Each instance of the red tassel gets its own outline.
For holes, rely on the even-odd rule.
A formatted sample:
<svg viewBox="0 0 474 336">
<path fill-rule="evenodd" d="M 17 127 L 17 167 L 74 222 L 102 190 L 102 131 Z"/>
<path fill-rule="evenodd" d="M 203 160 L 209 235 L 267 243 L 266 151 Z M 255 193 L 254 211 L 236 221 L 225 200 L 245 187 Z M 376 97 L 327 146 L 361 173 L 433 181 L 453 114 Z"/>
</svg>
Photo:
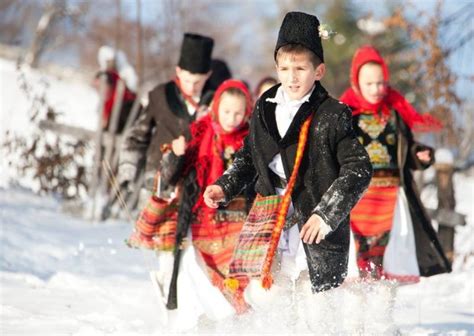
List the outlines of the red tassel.
<svg viewBox="0 0 474 336">
<path fill-rule="evenodd" d="M 229 289 L 232 293 L 235 293 L 239 287 L 240 285 L 240 283 L 238 279 L 232 278 L 225 278 L 223 282 L 224 286 Z"/>
<path fill-rule="evenodd" d="M 286 220 L 286 217 L 291 200 L 291 196 L 303 155 L 307 140 L 308 132 L 312 119 L 313 115 L 310 115 L 303 125 L 299 137 L 295 162 L 286 190 L 278 210 L 277 220 L 275 224 L 267 253 L 264 261 L 261 278 L 262 280 L 262 287 L 269 290 L 273 282 L 271 274 L 271 268 L 274 256 L 276 252 L 282 230 Z"/>
<path fill-rule="evenodd" d="M 263 288 L 269 290 L 271 287 L 273 283 L 273 278 L 271 274 L 265 274 L 267 275 L 263 275 L 261 279 L 262 285 Z"/>
</svg>

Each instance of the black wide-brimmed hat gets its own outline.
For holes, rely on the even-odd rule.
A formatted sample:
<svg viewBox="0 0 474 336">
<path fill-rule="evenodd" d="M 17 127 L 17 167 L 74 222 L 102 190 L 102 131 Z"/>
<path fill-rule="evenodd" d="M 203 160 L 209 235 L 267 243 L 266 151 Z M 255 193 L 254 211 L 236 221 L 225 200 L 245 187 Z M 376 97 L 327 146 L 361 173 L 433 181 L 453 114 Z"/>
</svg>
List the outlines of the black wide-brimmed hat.
<svg viewBox="0 0 474 336">
<path fill-rule="evenodd" d="M 319 34 L 319 30 L 320 22 L 316 16 L 300 12 L 288 12 L 284 18 L 279 33 L 274 55 L 276 59 L 276 56 L 278 49 L 288 44 L 298 44 L 302 45 L 313 52 L 324 62 L 323 47 L 322 48 L 321 38 Z"/>
<path fill-rule="evenodd" d="M 182 44 L 180 58 L 178 64 L 179 67 L 192 73 L 201 74 L 207 73 L 211 68 L 211 57 L 214 44 L 214 40 L 212 38 L 196 34 L 189 33 L 185 33 Z"/>
</svg>

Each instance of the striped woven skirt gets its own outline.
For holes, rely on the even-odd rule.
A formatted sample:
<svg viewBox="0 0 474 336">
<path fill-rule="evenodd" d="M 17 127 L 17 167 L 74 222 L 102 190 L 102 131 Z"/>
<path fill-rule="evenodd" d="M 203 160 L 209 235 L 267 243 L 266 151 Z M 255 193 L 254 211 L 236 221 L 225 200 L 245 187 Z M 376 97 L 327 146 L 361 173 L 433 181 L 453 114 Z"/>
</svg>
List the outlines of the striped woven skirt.
<svg viewBox="0 0 474 336">
<path fill-rule="evenodd" d="M 204 212 L 197 215 L 196 219 L 191 226 L 193 244 L 195 248 L 200 254 L 206 266 L 209 277 L 214 286 L 218 287 L 230 303 L 231 303 L 238 313 L 242 313 L 246 311 L 248 307 L 243 298 L 242 294 L 242 290 L 231 290 L 223 284 L 229 274 L 229 265 L 241 231 L 244 222 L 247 215 L 244 202 L 240 205 L 236 206 L 231 204 L 224 210 L 219 210 L 211 217 L 207 217 Z"/>
<path fill-rule="evenodd" d="M 360 274 L 363 278 L 369 277 L 379 279 L 383 276 L 383 257 L 390 238 L 390 231 L 393 225 L 394 213 L 397 200 L 399 186 L 381 186 L 371 185 L 358 203 L 351 212 L 351 227 L 354 237 L 356 252 L 357 263 Z"/>
</svg>

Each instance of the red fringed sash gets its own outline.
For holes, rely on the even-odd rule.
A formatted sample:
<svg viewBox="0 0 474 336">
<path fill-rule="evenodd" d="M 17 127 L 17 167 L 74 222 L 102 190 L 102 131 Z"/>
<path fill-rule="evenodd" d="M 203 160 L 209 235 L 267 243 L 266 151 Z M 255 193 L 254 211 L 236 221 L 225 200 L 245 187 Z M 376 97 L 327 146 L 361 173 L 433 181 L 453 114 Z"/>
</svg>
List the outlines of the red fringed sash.
<svg viewBox="0 0 474 336">
<path fill-rule="evenodd" d="M 247 218 L 239 238 L 230 267 L 230 278 L 226 280 L 228 286 L 236 287 L 235 280 L 241 281 L 247 278 L 260 278 L 262 283 L 262 287 L 268 289 L 272 286 L 273 280 L 271 272 L 271 267 L 285 222 L 291 200 L 291 195 L 294 187 L 306 144 L 309 130 L 313 115 L 310 115 L 303 125 L 299 137 L 293 170 L 284 195 L 283 196 L 273 195 L 265 197 L 258 195 Z"/>
</svg>

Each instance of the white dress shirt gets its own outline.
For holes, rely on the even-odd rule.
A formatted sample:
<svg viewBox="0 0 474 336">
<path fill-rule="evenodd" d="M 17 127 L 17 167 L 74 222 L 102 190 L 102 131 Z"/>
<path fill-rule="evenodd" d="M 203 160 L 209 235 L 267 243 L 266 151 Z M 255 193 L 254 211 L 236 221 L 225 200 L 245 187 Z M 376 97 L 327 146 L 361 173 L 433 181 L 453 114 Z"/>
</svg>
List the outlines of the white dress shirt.
<svg viewBox="0 0 474 336">
<path fill-rule="evenodd" d="M 291 100 L 280 85 L 274 98 L 267 98 L 266 101 L 277 104 L 275 111 L 276 124 L 280 135 L 283 138 L 292 122 L 295 115 L 303 103 L 308 102 L 311 95 L 314 89 L 314 86 L 307 95 L 298 100 Z M 278 153 L 269 164 L 270 169 L 281 178 L 286 180 L 286 176 L 284 170 L 281 155 Z"/>
<path fill-rule="evenodd" d="M 190 116 L 194 116 L 195 112 L 196 114 L 196 109 L 191 103 L 184 99 L 187 110 Z M 195 102 L 199 102 L 200 101 L 200 97 L 198 95 L 197 97 L 193 97 L 193 99 Z"/>
<path fill-rule="evenodd" d="M 293 280 L 299 277 L 300 272 L 307 269 L 306 257 L 297 225 L 286 231 L 283 231 L 280 238 L 278 248 L 282 254 L 281 265 L 281 272 Z M 307 95 L 298 100 L 291 100 L 280 85 L 277 91 L 274 98 L 267 98 L 266 101 L 277 104 L 275 111 L 276 124 L 280 135 L 283 138 L 287 132 L 296 114 L 303 103 L 308 102 L 311 95 L 314 89 L 314 86 Z M 287 180 L 283 166 L 281 155 L 278 153 L 269 164 L 269 168 L 280 177 Z M 331 228 L 323 221 L 321 229 L 326 233 L 330 232 Z M 291 216 L 294 212 L 294 208 L 291 202 L 287 216 Z M 275 188 L 278 195 L 284 195 L 285 189 Z"/>
</svg>

